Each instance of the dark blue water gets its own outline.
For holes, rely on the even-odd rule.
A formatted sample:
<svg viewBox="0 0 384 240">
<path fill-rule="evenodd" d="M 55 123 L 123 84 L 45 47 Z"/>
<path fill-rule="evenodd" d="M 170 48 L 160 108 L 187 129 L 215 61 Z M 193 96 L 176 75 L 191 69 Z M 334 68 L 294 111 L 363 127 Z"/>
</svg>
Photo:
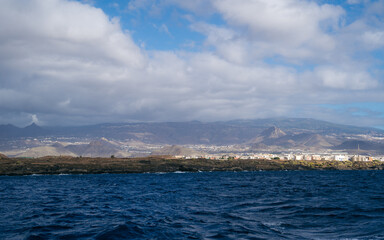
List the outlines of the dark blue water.
<svg viewBox="0 0 384 240">
<path fill-rule="evenodd" d="M 0 177 L 0 239 L 384 239 L 384 171 L 283 171 L 281 172 L 248 172 L 238 173 L 226 172 L 169 174 L 87 175 L 5 177 Z"/>
</svg>

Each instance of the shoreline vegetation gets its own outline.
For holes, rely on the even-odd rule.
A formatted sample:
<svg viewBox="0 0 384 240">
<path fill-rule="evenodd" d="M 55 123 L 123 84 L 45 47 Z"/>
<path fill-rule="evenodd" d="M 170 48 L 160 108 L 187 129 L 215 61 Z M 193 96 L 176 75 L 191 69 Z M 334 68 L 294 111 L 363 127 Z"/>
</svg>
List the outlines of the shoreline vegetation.
<svg viewBox="0 0 384 240">
<path fill-rule="evenodd" d="M 320 160 L 316 161 L 298 160 L 266 160 L 262 159 L 232 160 L 190 159 L 178 159 L 171 156 L 153 156 L 137 158 L 97 158 L 85 157 L 49 156 L 38 158 L 0 158 L 0 175 L 16 176 L 38 174 L 50 175 L 63 174 L 91 174 L 112 173 L 116 174 L 137 173 L 177 172 L 178 171 L 186 172 L 213 171 L 261 171 L 304 170 L 384 170 L 384 162 L 376 161 L 364 162 L 354 161 L 328 161 Z"/>
</svg>

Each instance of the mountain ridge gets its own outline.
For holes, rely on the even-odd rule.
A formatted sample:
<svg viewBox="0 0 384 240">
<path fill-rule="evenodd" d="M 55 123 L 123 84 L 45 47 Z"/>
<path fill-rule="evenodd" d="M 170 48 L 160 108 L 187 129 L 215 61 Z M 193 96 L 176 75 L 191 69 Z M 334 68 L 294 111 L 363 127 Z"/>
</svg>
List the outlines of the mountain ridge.
<svg viewBox="0 0 384 240">
<path fill-rule="evenodd" d="M 384 130 L 372 128 L 336 124 L 320 120 L 304 118 L 272 118 L 268 119 L 240 120 L 209 122 L 189 121 L 191 122 L 156 122 L 150 123 L 146 122 L 126 123 L 109 123 L 76 127 L 41 127 L 35 124 L 23 128 L 19 128 L 12 125 L 0 125 L 0 138 L 3 142 L 13 138 L 31 137 L 78 138 L 94 140 L 104 138 L 122 141 L 138 141 L 150 144 L 175 145 L 197 144 L 212 145 L 228 145 L 235 144 L 250 145 L 255 149 L 263 149 L 268 150 L 268 147 L 289 148 L 308 148 L 321 149 L 348 146 L 341 144 L 349 139 L 361 140 L 358 135 L 363 134 L 370 136 L 378 135 L 384 137 Z M 97 146 L 73 146 L 75 152 L 80 155 L 86 153 L 85 148 L 88 148 L 96 150 Z M 106 156 L 116 150 L 112 148 L 107 151 L 107 144 L 103 144 L 104 151 L 103 155 Z M 376 144 L 373 148 L 378 148 L 381 144 Z M 83 149 L 81 153 L 80 148 Z"/>
</svg>

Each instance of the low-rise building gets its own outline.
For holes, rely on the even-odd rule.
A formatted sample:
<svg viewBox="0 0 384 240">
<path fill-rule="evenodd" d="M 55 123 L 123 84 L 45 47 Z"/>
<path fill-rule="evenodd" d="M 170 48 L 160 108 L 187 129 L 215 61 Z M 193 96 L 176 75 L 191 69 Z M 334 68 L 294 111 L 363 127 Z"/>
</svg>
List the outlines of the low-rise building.
<svg viewBox="0 0 384 240">
<path fill-rule="evenodd" d="M 304 155 L 303 158 L 303 160 L 307 160 L 308 161 L 312 160 L 312 156 L 308 154 L 309 155 Z"/>
<path fill-rule="evenodd" d="M 367 161 L 367 158 L 364 156 L 359 155 L 356 155 L 352 156 L 351 160 L 354 161 Z"/>
<path fill-rule="evenodd" d="M 339 161 L 345 161 L 349 160 L 347 155 L 334 155 L 334 160 Z"/>
<path fill-rule="evenodd" d="M 303 155 L 294 155 L 294 160 L 303 160 Z"/>
</svg>

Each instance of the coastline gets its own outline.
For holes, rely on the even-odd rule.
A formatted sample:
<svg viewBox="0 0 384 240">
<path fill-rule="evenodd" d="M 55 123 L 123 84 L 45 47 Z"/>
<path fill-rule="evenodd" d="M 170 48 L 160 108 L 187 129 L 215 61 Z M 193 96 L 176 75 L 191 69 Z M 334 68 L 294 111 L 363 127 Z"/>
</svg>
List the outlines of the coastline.
<svg viewBox="0 0 384 240">
<path fill-rule="evenodd" d="M 186 172 L 213 171 L 258 171 L 262 170 L 267 171 L 292 170 L 384 170 L 384 162 L 373 161 L 369 162 L 333 161 L 328 161 L 266 160 L 261 159 L 237 160 L 222 160 L 200 159 L 178 159 L 168 156 L 155 156 L 139 158 L 108 158 L 70 157 L 63 156 L 59 157 L 47 157 L 26 159 L 24 158 L 0 158 L 0 175 L 17 176 L 37 174 L 51 175 L 66 174 L 76 174 L 127 173 L 138 173 L 175 172 L 179 171 Z"/>
</svg>

